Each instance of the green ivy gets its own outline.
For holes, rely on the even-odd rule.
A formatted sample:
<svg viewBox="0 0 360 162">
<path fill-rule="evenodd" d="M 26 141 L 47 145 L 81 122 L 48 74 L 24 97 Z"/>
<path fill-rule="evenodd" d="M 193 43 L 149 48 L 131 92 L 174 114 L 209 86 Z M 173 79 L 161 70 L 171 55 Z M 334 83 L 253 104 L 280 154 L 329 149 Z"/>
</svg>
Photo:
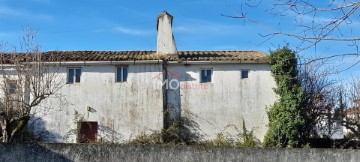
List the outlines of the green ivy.
<svg viewBox="0 0 360 162">
<path fill-rule="evenodd" d="M 297 64 L 297 60 L 294 52 L 287 47 L 273 51 L 271 51 L 270 56 L 272 60 L 271 72 L 274 77 L 276 82 L 277 88 L 274 89 L 279 98 L 270 108 L 267 113 L 269 120 L 269 129 L 266 135 L 265 134 L 264 145 L 267 147 L 301 147 L 302 139 L 301 134 L 301 130 L 305 124 L 305 119 L 301 110 L 305 103 L 306 99 L 305 95 L 298 78 Z"/>
</svg>

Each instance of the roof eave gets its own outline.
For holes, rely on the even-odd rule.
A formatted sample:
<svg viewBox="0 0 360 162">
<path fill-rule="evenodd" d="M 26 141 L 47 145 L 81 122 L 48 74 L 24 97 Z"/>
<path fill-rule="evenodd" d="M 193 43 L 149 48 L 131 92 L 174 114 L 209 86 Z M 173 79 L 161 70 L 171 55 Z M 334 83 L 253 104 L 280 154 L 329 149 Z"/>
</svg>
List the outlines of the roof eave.
<svg viewBox="0 0 360 162">
<path fill-rule="evenodd" d="M 73 66 L 80 66 L 97 65 L 123 65 L 140 64 L 158 64 L 163 62 L 163 60 L 128 60 L 126 61 L 66 61 L 48 62 L 44 62 L 44 64 L 52 65 L 56 65 Z"/>
<path fill-rule="evenodd" d="M 172 64 L 270 64 L 269 60 L 239 60 L 233 61 L 235 60 L 229 61 L 226 60 L 222 61 L 170 61 L 167 63 Z"/>
</svg>

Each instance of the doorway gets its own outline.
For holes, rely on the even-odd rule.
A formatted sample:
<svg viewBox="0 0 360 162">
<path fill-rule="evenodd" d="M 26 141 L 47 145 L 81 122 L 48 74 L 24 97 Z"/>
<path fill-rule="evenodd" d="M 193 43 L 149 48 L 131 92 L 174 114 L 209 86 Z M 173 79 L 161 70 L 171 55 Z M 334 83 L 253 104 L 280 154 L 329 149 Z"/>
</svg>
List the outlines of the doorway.
<svg viewBox="0 0 360 162">
<path fill-rule="evenodd" d="M 84 121 L 86 122 L 79 122 L 78 125 L 79 129 L 78 140 L 79 143 L 93 143 L 97 142 L 97 135 L 98 127 L 98 123 L 96 122 Z"/>
</svg>

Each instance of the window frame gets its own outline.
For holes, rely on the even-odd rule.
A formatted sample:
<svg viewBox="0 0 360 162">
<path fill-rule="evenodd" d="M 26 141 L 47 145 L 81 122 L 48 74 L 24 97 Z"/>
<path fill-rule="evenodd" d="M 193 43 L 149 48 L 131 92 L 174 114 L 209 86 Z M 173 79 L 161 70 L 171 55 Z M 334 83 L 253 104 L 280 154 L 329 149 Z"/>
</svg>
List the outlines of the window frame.
<svg viewBox="0 0 360 162">
<path fill-rule="evenodd" d="M 123 65 L 119 66 L 116 66 L 115 69 L 115 82 L 122 83 L 127 82 L 128 78 L 129 68 L 130 67 Z M 121 74 L 120 81 L 118 77 L 119 75 L 119 74 L 118 70 L 120 68 Z M 124 68 L 126 68 L 126 75 L 124 72 Z M 125 75 L 125 80 L 124 78 Z"/>
<path fill-rule="evenodd" d="M 249 77 L 250 69 L 242 69 L 240 73 L 240 78 L 243 79 L 248 79 Z M 244 77 L 244 72 L 247 72 L 246 77 Z"/>
<path fill-rule="evenodd" d="M 66 83 L 69 84 L 76 84 L 81 83 L 81 78 L 83 71 L 82 72 L 82 67 L 68 67 L 67 70 L 67 79 Z M 80 70 L 79 81 L 77 81 L 77 71 Z M 73 70 L 73 73 L 71 81 L 70 80 L 70 70 Z"/>
<path fill-rule="evenodd" d="M 16 94 L 19 88 L 17 81 L 18 80 L 7 80 L 6 83 L 7 85 L 6 86 L 7 94 L 12 95 Z M 14 87 L 11 86 L 14 85 Z"/>
<path fill-rule="evenodd" d="M 212 78 L 213 76 L 213 68 L 201 68 L 200 71 L 200 83 L 210 83 L 214 80 Z M 204 80 L 203 77 L 203 71 L 204 71 L 206 76 L 204 77 L 208 77 L 208 74 L 207 74 L 210 69 L 210 76 L 209 80 Z"/>
</svg>

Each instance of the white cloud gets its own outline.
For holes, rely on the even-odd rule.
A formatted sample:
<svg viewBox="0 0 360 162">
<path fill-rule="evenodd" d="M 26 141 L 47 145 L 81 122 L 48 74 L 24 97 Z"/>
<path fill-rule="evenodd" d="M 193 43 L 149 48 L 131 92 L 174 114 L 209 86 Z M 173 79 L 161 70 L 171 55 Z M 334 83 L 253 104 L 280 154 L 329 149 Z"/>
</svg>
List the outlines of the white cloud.
<svg viewBox="0 0 360 162">
<path fill-rule="evenodd" d="M 0 6 L 0 14 L 5 15 L 17 16 L 22 15 L 20 12 L 4 6 Z"/>
<path fill-rule="evenodd" d="M 173 27 L 173 31 L 176 32 L 190 32 L 190 29 L 184 26 L 175 26 L 177 27 Z"/>
<path fill-rule="evenodd" d="M 28 0 L 30 1 L 38 3 L 49 3 L 52 1 L 50 0 Z M 13 0 L 0 0 L 0 2 L 11 1 L 15 1 Z"/>
<path fill-rule="evenodd" d="M 0 6 L 0 18 L 5 17 L 12 17 L 28 19 L 43 20 L 51 20 L 54 18 L 50 15 L 44 14 L 39 14 L 31 12 L 26 10 L 22 10 L 18 9 L 16 10 L 9 7 L 4 6 Z"/>
<path fill-rule="evenodd" d="M 175 32 L 184 33 L 203 33 L 222 34 L 233 34 L 240 29 L 241 29 L 241 26 L 237 24 L 229 24 L 218 22 L 214 22 L 196 19 L 190 19 L 186 20 L 180 25 L 173 27 L 173 31 Z"/>
<path fill-rule="evenodd" d="M 288 12 L 287 15 L 289 18 L 293 19 L 298 23 L 304 25 L 308 25 L 313 24 L 317 25 L 321 24 L 323 25 L 328 24 L 334 21 L 335 20 L 334 18 L 338 14 L 333 12 L 327 11 L 326 13 L 322 12 L 316 13 L 310 14 L 312 13 L 304 14 L 299 14 L 292 12 Z M 346 22 L 341 23 L 339 27 L 358 27 L 360 26 L 360 22 L 359 22 L 356 14 L 352 14 L 354 15 L 350 15 L 350 16 Z"/>
<path fill-rule="evenodd" d="M 0 32 L 0 37 L 4 37 L 7 36 L 7 33 L 3 32 Z"/>
<path fill-rule="evenodd" d="M 129 35 L 142 36 L 147 36 L 151 35 L 155 33 L 154 31 L 146 30 L 132 29 L 120 26 L 116 27 L 113 28 L 113 29 L 118 32 Z"/>
</svg>

